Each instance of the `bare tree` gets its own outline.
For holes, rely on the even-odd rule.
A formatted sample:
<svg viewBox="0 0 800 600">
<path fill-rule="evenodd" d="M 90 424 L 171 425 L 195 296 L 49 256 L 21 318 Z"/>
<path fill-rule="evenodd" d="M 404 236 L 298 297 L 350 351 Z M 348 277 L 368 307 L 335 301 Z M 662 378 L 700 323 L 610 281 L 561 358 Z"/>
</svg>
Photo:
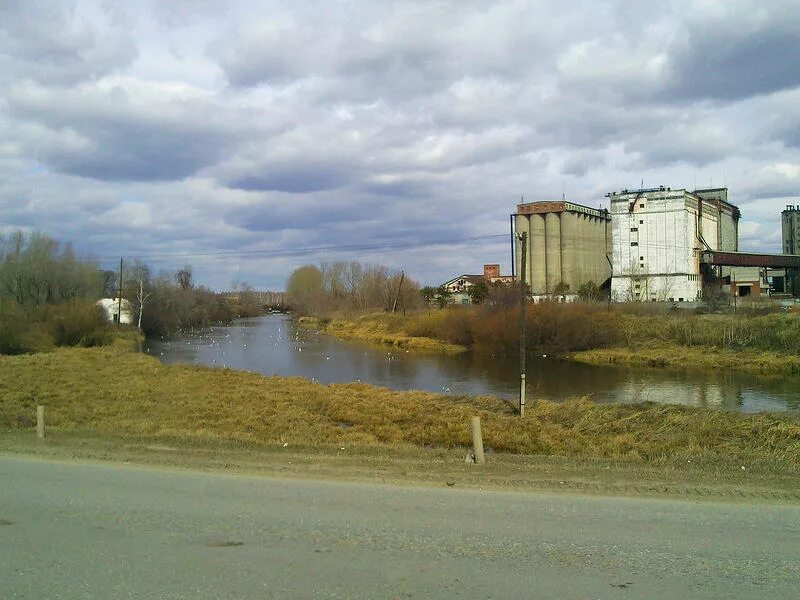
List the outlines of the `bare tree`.
<svg viewBox="0 0 800 600">
<path fill-rule="evenodd" d="M 139 281 L 139 287 L 137 292 L 136 297 L 138 308 L 138 321 L 137 326 L 141 331 L 142 323 L 142 319 L 143 311 L 145 304 L 150 297 L 152 292 L 145 293 L 144 286 L 144 279 L 140 278 Z"/>
<path fill-rule="evenodd" d="M 192 271 L 192 267 L 189 265 L 185 265 L 182 269 L 178 270 L 175 275 L 176 280 L 182 290 L 186 291 L 192 289 L 193 285 Z"/>
</svg>

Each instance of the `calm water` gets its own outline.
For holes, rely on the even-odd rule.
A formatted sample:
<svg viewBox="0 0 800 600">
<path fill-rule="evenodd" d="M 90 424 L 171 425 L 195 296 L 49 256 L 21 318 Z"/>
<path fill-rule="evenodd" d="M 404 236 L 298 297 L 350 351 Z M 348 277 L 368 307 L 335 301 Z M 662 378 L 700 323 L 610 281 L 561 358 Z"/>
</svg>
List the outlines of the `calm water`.
<svg viewBox="0 0 800 600">
<path fill-rule="evenodd" d="M 294 326 L 286 315 L 271 315 L 240 320 L 228 327 L 218 327 L 161 341 L 148 340 L 146 350 L 166 363 L 186 363 L 249 370 L 269 375 L 300 376 L 325 383 L 358 381 L 400 390 L 416 389 L 454 394 L 488 394 L 512 398 L 518 394 L 518 361 L 466 354 L 454 356 L 414 353 L 343 340 Z M 595 401 L 616 403 L 646 401 L 716 407 L 745 411 L 800 411 L 800 377 L 761 378 L 729 372 L 663 372 L 657 370 L 586 366 L 543 356 L 528 363 L 529 396 L 558 400 L 589 394 Z"/>
</svg>

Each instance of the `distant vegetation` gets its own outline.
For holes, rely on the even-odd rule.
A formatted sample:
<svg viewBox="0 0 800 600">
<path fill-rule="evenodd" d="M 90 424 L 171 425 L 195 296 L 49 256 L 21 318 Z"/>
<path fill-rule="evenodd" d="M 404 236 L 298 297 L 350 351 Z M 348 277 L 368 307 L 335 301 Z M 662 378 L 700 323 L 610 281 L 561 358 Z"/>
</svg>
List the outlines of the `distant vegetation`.
<svg viewBox="0 0 800 600">
<path fill-rule="evenodd" d="M 101 298 L 117 296 L 119 273 L 109 270 L 103 271 L 95 261 L 76 258 L 70 244 L 63 244 L 43 234 L 16 232 L 0 238 L 0 354 L 17 354 L 46 350 L 59 346 L 95 346 L 109 343 L 116 334 L 96 301 Z M 123 297 L 129 301 L 133 309 L 133 325 L 148 335 L 165 335 L 182 329 L 203 327 L 212 323 L 227 322 L 236 317 L 259 314 L 264 311 L 255 294 L 245 285 L 240 287 L 236 304 L 229 302 L 211 290 L 195 284 L 191 267 L 187 265 L 173 273 L 164 271 L 154 276 L 149 266 L 137 259 L 123 268 Z"/>
<path fill-rule="evenodd" d="M 95 306 L 95 301 L 102 294 L 104 285 L 103 276 L 96 264 L 76 259 L 70 244 L 62 245 L 49 237 L 36 233 L 27 236 L 20 231 L 0 238 L 0 354 L 16 354 L 48 349 L 57 346 L 90 346 L 106 344 L 111 338 L 111 332 L 101 310 Z"/>
<path fill-rule="evenodd" d="M 305 265 L 295 270 L 290 276 L 287 282 L 287 302 L 296 313 L 303 315 L 322 315 L 330 313 L 354 314 L 369 311 L 382 310 L 389 311 L 394 307 L 401 312 L 417 309 L 423 306 L 423 301 L 418 283 L 404 276 L 400 272 L 381 265 L 363 264 L 357 261 L 341 262 L 324 263 L 319 267 L 312 265 Z"/>
<path fill-rule="evenodd" d="M 141 311 L 141 329 L 148 336 L 166 335 L 180 330 L 205 327 L 213 323 L 228 323 L 237 315 L 232 305 L 214 292 L 195 283 L 191 266 L 187 265 L 173 273 L 163 271 L 154 277 L 147 265 L 137 260 L 127 266 L 123 271 L 123 294 L 133 305 L 134 320 L 137 324 Z"/>
</svg>

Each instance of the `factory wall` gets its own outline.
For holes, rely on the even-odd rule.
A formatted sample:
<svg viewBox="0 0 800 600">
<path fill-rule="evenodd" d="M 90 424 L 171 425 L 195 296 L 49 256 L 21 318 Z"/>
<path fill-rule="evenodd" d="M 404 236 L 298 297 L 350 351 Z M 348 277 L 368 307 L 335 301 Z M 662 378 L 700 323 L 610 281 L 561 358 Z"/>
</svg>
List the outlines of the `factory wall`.
<svg viewBox="0 0 800 600">
<path fill-rule="evenodd" d="M 701 295 L 702 284 L 699 267 L 699 253 L 697 234 L 700 227 L 717 243 L 717 223 L 713 216 L 705 214 L 699 220 L 697 202 L 691 207 L 684 190 L 657 190 L 659 191 L 615 194 L 611 196 L 611 206 L 614 276 L 612 280 L 612 298 L 621 301 L 689 301 L 697 299 Z"/>
</svg>

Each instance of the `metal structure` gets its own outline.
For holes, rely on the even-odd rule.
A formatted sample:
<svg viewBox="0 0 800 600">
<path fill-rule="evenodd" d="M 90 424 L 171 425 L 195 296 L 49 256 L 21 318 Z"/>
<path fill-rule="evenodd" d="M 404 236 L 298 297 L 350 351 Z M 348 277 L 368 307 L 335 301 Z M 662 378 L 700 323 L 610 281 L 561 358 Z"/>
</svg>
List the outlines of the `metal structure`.
<svg viewBox="0 0 800 600">
<path fill-rule="evenodd" d="M 713 266 L 748 267 L 779 268 L 800 268 L 800 255 L 753 253 L 723 251 L 713 250 L 701 251 L 701 262 Z"/>
<path fill-rule="evenodd" d="M 518 234 L 521 249 L 520 282 L 520 385 L 519 408 L 519 416 L 524 417 L 526 400 L 526 333 L 527 299 L 526 265 L 527 232 L 522 232 Z"/>
</svg>

